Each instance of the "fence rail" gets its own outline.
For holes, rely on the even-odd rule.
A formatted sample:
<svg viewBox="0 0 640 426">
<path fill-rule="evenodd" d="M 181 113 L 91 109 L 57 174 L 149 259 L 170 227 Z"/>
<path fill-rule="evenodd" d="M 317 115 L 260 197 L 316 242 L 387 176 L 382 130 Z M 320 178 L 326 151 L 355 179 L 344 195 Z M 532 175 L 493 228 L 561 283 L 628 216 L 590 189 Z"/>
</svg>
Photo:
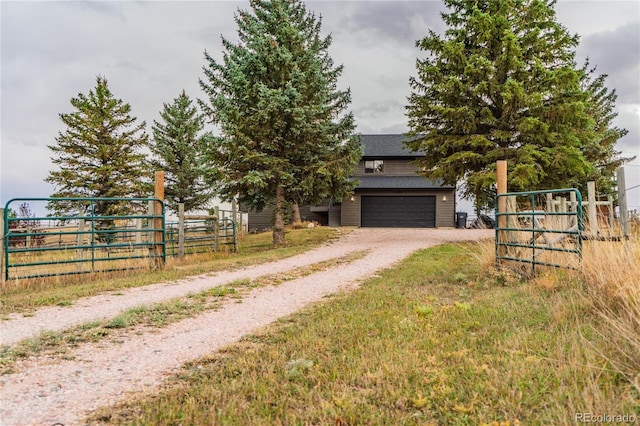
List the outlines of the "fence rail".
<svg viewBox="0 0 640 426">
<path fill-rule="evenodd" d="M 518 262 L 530 265 L 533 274 L 537 265 L 568 268 L 576 268 L 582 257 L 583 222 L 582 215 L 582 197 L 579 190 L 572 188 L 562 189 L 498 194 L 496 201 L 496 233 L 495 244 L 496 262 L 500 264 L 506 262 Z M 499 204 L 506 205 L 505 211 L 499 211 Z"/>
</svg>

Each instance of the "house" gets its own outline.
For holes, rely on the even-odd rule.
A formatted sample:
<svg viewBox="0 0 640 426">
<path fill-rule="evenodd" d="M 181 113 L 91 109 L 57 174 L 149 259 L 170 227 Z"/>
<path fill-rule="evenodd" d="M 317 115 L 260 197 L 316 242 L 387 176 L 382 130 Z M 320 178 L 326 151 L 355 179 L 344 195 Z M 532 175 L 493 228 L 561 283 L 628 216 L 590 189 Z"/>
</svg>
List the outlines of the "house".
<svg viewBox="0 0 640 426">
<path fill-rule="evenodd" d="M 339 204 L 335 204 L 328 200 L 317 206 L 301 206 L 301 215 L 304 220 L 316 221 L 323 225 L 336 226 L 419 228 L 455 227 L 455 186 L 429 180 L 417 174 L 418 168 L 413 162 L 425 154 L 411 151 L 404 147 L 405 136 L 400 134 L 389 134 L 385 135 L 361 135 L 361 142 L 363 146 L 363 156 L 353 173 L 353 179 L 360 181 L 352 197 L 345 199 Z M 273 211 L 269 208 L 260 213 L 250 212 L 248 220 L 249 231 L 270 228 L 273 218 Z"/>
</svg>

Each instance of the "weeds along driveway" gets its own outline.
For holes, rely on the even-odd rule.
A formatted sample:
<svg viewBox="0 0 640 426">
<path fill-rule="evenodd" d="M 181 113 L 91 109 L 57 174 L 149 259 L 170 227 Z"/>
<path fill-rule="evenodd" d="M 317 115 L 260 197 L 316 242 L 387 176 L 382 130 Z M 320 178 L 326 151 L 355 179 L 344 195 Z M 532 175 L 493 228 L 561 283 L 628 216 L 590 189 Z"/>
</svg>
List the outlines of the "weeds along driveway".
<svg viewBox="0 0 640 426">
<path fill-rule="evenodd" d="M 337 241 L 287 259 L 232 271 L 200 276 L 172 283 L 164 283 L 125 291 L 118 295 L 105 295 L 79 300 L 74 306 L 39 309 L 30 317 L 13 316 L 2 324 L 2 344 L 10 344 L 27 337 L 35 336 L 43 330 L 59 330 L 93 320 L 110 318 L 128 308 L 195 293 L 240 279 L 255 279 L 261 276 L 279 273 L 364 250 L 369 252 L 362 258 L 274 286 L 259 287 L 243 295 L 241 302 L 231 300 L 215 311 L 207 311 L 197 316 L 145 333 L 130 335 L 118 342 L 107 341 L 82 345 L 65 354 L 64 358 L 35 357 L 22 362 L 18 372 L 0 377 L 0 418 L 3 425 L 52 424 L 58 422 L 66 425 L 79 424 L 87 411 L 125 399 L 132 394 L 153 388 L 169 375 L 177 371 L 183 363 L 206 355 L 268 324 L 332 293 L 354 286 L 377 271 L 391 266 L 417 250 L 445 242 L 474 240 L 493 235 L 491 230 L 367 229 L 355 230 Z"/>
</svg>

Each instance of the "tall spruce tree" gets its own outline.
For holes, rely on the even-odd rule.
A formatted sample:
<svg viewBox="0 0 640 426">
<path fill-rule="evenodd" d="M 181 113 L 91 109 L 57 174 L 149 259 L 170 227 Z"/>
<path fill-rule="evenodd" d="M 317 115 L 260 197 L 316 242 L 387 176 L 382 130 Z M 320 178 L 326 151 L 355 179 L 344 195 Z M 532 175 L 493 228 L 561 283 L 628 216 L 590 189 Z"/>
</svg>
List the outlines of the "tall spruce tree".
<svg viewBox="0 0 640 426">
<path fill-rule="evenodd" d="M 61 168 L 56 171 L 51 171 L 45 180 L 57 187 L 52 197 L 103 197 L 116 198 L 148 196 L 151 189 L 150 181 L 151 173 L 146 164 L 146 157 L 142 150 L 148 144 L 148 137 L 144 131 L 145 123 L 136 124 L 136 118 L 130 115 L 131 109 L 130 105 L 114 97 L 109 88 L 106 78 L 97 76 L 95 90 L 90 90 L 88 96 L 81 93 L 70 100 L 76 111 L 58 115 L 67 128 L 56 137 L 57 145 L 47 145 L 53 152 L 52 162 Z M 132 203 L 101 201 L 94 204 L 94 214 L 110 216 L 128 213 Z M 88 204 L 51 202 L 48 207 L 56 214 L 87 214 Z"/>
<path fill-rule="evenodd" d="M 183 92 L 169 104 L 165 104 L 160 114 L 162 122 L 154 121 L 152 128 L 153 137 L 150 148 L 155 157 L 151 162 L 154 168 L 165 171 L 165 199 L 170 209 L 177 212 L 179 203 L 184 203 L 186 212 L 203 206 L 213 197 L 211 186 L 204 182 L 205 171 L 203 165 L 203 156 L 206 135 L 202 134 L 204 126 L 204 117 L 200 114 L 190 98 Z"/>
<path fill-rule="evenodd" d="M 570 34 L 556 20 L 553 0 L 443 0 L 448 9 L 442 16 L 448 28 L 442 37 L 432 31 L 416 45 L 428 55 L 417 61 L 417 77 L 409 79 L 412 90 L 407 108 L 410 133 L 419 137 L 407 145 L 427 155 L 420 161 L 428 177 L 441 179 L 451 185 L 465 178 L 463 191 L 481 205 L 487 192 L 495 183 L 495 160 L 508 160 L 508 182 L 510 190 L 534 190 L 581 185 L 595 169 L 582 150 L 594 141 L 593 120 L 589 113 L 589 96 L 581 87 L 583 72 L 575 68 L 575 51 L 579 36 Z"/>
<path fill-rule="evenodd" d="M 589 182 L 595 180 L 599 193 L 614 194 L 616 169 L 623 164 L 634 159 L 636 157 L 622 157 L 621 152 L 615 149 L 616 142 L 627 134 L 628 130 L 614 126 L 612 122 L 619 115 L 615 110 L 615 103 L 617 95 L 615 90 L 609 90 L 605 84 L 607 74 L 595 75 L 596 67 L 590 68 L 588 59 L 582 69 L 583 73 L 582 87 L 589 96 L 589 106 L 588 112 L 593 119 L 593 129 L 595 135 L 590 144 L 586 145 L 584 151 L 585 157 L 594 165 L 594 169 L 588 177 Z"/>
<path fill-rule="evenodd" d="M 223 37 L 224 57 L 219 63 L 206 52 L 205 80 L 199 83 L 208 96 L 208 103 L 201 102 L 202 107 L 220 128 L 223 135 L 211 141 L 209 155 L 213 165 L 221 170 L 220 192 L 227 200 L 238 195 L 240 202 L 249 208 L 260 210 L 267 206 L 274 206 L 273 244 L 285 244 L 284 227 L 285 209 L 292 203 L 314 203 L 329 195 L 338 200 L 355 187 L 348 177 L 361 155 L 359 140 L 353 135 L 355 126 L 352 114 L 346 111 L 350 102 L 350 91 L 337 90 L 337 80 L 343 71 L 343 66 L 335 66 L 328 52 L 332 37 L 320 37 L 321 19 L 307 12 L 302 2 L 295 0 L 250 1 L 251 11 L 239 10 L 235 18 L 238 28 L 239 41 L 236 45 Z"/>
</svg>

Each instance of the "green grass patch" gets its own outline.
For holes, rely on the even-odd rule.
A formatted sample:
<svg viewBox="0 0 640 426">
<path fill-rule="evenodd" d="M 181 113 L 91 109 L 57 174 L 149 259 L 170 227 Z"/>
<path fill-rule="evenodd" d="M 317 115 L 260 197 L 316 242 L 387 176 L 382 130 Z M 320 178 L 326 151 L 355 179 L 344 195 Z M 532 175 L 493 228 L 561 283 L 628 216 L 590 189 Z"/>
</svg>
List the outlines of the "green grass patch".
<svg viewBox="0 0 640 426">
<path fill-rule="evenodd" d="M 58 332 L 45 332 L 36 337 L 22 341 L 12 347 L 5 346 L 0 348 L 0 374 L 10 374 L 15 372 L 14 366 L 17 360 L 31 356 L 52 355 L 63 355 L 82 343 L 95 342 L 108 338 L 121 338 L 126 334 L 135 331 L 135 327 L 152 327 L 159 328 L 186 318 L 194 316 L 204 311 L 217 309 L 223 301 L 229 298 L 241 299 L 243 295 L 255 288 L 271 285 L 276 285 L 318 272 L 349 263 L 365 256 L 368 251 L 358 251 L 336 258 L 303 267 L 295 268 L 280 274 L 266 275 L 253 280 L 239 279 L 225 285 L 213 288 L 181 298 L 176 298 L 157 304 L 137 306 L 129 309 L 109 320 L 92 322 Z"/>
<path fill-rule="evenodd" d="M 638 396 L 620 374 L 612 371 L 593 349 L 607 345 L 592 327 L 595 317 L 570 288 L 550 291 L 523 284 L 500 274 L 486 274 L 470 254 L 474 246 L 445 245 L 419 252 L 401 264 L 366 282 L 359 290 L 338 295 L 328 301 L 281 320 L 264 332 L 244 337 L 240 342 L 186 366 L 180 375 L 167 382 L 160 392 L 117 406 L 96 411 L 91 421 L 115 424 L 226 424 L 230 425 L 313 424 L 462 424 L 572 424 L 576 412 L 632 413 L 638 411 Z"/>
<path fill-rule="evenodd" d="M 0 315 L 11 313 L 25 313 L 43 306 L 70 306 L 78 299 L 108 292 L 120 292 L 125 289 L 181 279 L 189 276 L 269 262 L 292 256 L 316 247 L 323 243 L 336 238 L 347 230 L 327 227 L 318 227 L 309 229 L 293 229 L 287 231 L 287 246 L 274 249 L 271 242 L 271 233 L 266 233 L 247 235 L 240 239 L 238 253 L 233 253 L 224 251 L 198 255 L 186 256 L 183 260 L 169 259 L 167 265 L 163 270 L 127 271 L 116 274 L 91 276 L 87 275 L 57 278 L 31 282 L 27 286 L 10 280 L 0 292 Z"/>
</svg>

